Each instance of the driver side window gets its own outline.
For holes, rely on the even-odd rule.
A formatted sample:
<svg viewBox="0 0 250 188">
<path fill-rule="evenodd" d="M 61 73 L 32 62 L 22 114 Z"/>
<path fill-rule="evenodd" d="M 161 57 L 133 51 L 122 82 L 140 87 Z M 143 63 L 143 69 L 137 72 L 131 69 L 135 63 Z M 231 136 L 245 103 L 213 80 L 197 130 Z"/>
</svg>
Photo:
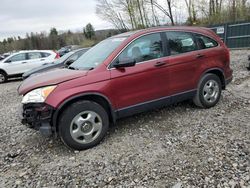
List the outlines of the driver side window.
<svg viewBox="0 0 250 188">
<path fill-rule="evenodd" d="M 12 62 L 21 61 L 26 60 L 26 54 L 25 53 L 21 53 L 16 55 L 15 55 L 10 58 L 9 61 Z"/>
<path fill-rule="evenodd" d="M 136 62 L 137 63 L 150 60 L 159 58 L 163 57 L 163 50 L 161 38 L 160 33 L 153 33 L 155 34 L 150 34 L 139 38 L 134 41 L 120 54 L 118 58 L 119 60 L 128 59 L 134 59 Z"/>
</svg>

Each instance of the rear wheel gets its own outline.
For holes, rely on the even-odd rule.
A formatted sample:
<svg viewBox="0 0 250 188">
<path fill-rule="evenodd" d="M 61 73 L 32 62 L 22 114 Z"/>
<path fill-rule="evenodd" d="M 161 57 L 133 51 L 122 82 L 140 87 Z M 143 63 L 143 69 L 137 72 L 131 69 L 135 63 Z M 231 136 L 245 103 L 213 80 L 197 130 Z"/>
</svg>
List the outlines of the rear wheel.
<svg viewBox="0 0 250 188">
<path fill-rule="evenodd" d="M 209 108 L 215 106 L 218 102 L 220 98 L 222 89 L 222 85 L 220 79 L 217 75 L 213 74 L 207 74 L 203 76 L 199 83 L 196 95 L 193 100 L 194 103 L 198 106 L 204 108 Z"/>
<path fill-rule="evenodd" d="M 0 84 L 6 82 L 7 80 L 7 76 L 5 72 L 1 71 L 0 72 Z"/>
<path fill-rule="evenodd" d="M 109 120 L 108 115 L 104 108 L 100 105 L 94 102 L 90 101 L 82 101 L 74 103 L 70 106 L 64 111 L 60 117 L 59 124 L 59 134 L 63 142 L 69 147 L 73 149 L 80 150 L 87 149 L 95 146 L 100 143 L 105 136 L 108 130 L 109 126 Z"/>
</svg>

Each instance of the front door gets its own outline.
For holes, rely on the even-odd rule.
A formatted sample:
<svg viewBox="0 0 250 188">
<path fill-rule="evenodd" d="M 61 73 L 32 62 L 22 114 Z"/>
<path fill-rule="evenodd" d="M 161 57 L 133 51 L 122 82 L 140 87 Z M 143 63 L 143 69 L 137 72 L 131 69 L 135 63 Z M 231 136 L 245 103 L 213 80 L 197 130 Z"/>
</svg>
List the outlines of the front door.
<svg viewBox="0 0 250 188">
<path fill-rule="evenodd" d="M 110 82 L 113 93 L 115 97 L 116 104 L 116 109 L 118 109 L 118 113 L 122 111 L 128 112 L 128 114 L 123 115 L 119 114 L 120 118 L 122 116 L 131 115 L 128 111 L 135 109 L 142 112 L 146 108 L 150 108 L 157 103 L 158 99 L 168 96 L 168 76 L 166 59 L 164 51 L 164 46 L 162 40 L 161 33 L 155 33 L 143 36 L 135 40 L 126 47 L 115 60 L 113 63 L 118 63 L 123 59 L 132 59 L 136 60 L 136 65 L 132 67 L 120 68 L 113 68 L 112 63 L 110 68 L 111 74 L 111 82 Z"/>
<path fill-rule="evenodd" d="M 12 56 L 13 57 L 8 58 L 4 61 L 5 65 L 6 68 L 5 68 L 8 75 L 12 75 L 24 73 L 27 68 L 27 54 L 25 53 L 21 53 L 17 54 Z"/>
</svg>

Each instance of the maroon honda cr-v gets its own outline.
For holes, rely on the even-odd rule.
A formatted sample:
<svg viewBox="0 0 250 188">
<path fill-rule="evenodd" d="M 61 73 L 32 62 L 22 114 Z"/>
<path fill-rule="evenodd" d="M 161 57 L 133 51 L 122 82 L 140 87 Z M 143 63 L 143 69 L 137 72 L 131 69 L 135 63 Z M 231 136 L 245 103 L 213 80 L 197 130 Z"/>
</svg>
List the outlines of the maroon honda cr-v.
<svg viewBox="0 0 250 188">
<path fill-rule="evenodd" d="M 207 108 L 215 106 L 220 98 L 221 92 L 232 79 L 232 71 L 229 66 L 230 62 L 229 50 L 216 34 L 207 28 L 184 27 L 161 27 L 125 33 L 106 39 L 93 47 L 67 68 L 63 68 L 36 75 L 24 81 L 19 88 L 19 94 L 23 95 L 22 104 L 22 123 L 31 128 L 38 130 L 45 135 L 58 134 L 64 143 L 71 148 L 79 150 L 90 148 L 98 144 L 104 137 L 108 130 L 110 124 L 120 118 L 188 99 L 192 99 L 197 106 Z"/>
</svg>

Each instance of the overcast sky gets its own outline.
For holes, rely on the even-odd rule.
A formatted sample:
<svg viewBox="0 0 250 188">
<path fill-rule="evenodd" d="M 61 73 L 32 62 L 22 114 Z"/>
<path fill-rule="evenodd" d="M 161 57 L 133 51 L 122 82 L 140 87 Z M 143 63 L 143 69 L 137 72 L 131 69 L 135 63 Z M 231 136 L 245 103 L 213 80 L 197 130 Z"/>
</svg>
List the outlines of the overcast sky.
<svg viewBox="0 0 250 188">
<path fill-rule="evenodd" d="M 49 31 L 51 27 L 55 27 L 59 30 L 81 30 L 83 26 L 90 22 L 94 27 L 96 29 L 102 29 L 111 28 L 112 26 L 108 23 L 101 19 L 95 14 L 95 10 L 96 2 L 95 0 L 0 0 L 0 40 L 3 40 L 3 38 L 14 36 L 25 36 L 26 33 L 35 32 L 45 31 Z"/>
</svg>

